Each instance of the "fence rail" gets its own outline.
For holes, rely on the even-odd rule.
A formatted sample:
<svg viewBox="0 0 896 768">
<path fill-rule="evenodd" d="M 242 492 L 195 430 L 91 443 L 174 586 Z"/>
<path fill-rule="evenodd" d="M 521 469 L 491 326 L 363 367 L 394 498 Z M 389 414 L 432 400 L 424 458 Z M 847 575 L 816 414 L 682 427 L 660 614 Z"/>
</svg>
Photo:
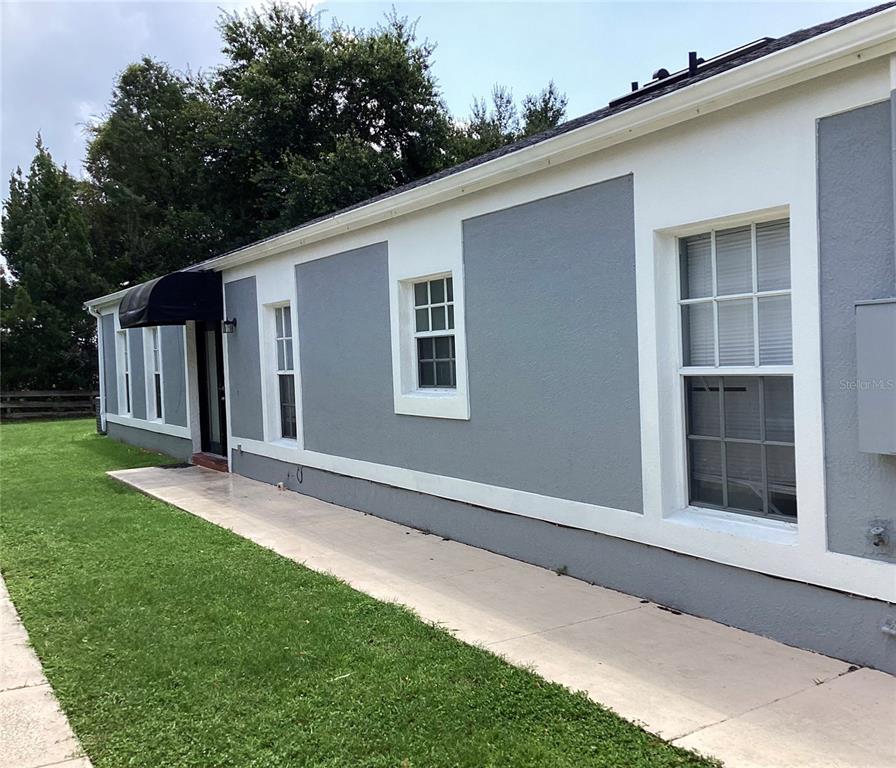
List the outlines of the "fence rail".
<svg viewBox="0 0 896 768">
<path fill-rule="evenodd" d="M 14 420 L 89 417 L 95 414 L 94 398 L 99 394 L 94 391 L 80 391 L 48 390 L 46 391 L 24 391 L 0 393 L 0 421 Z"/>
</svg>

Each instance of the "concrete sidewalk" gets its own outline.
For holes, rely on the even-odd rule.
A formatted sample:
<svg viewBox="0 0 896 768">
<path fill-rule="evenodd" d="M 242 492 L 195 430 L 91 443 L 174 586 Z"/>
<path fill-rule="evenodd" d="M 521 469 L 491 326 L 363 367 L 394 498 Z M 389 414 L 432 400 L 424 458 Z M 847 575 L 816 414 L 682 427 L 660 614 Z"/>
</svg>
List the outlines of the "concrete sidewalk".
<svg viewBox="0 0 896 768">
<path fill-rule="evenodd" d="M 621 593 L 593 586 L 514 560 L 238 476 L 192 467 L 179 469 L 145 468 L 108 473 L 133 487 L 219 525 L 317 571 L 329 572 L 378 599 L 406 604 L 425 620 L 439 623 L 463 641 L 486 647 L 518 665 L 530 665 L 545 678 L 588 693 L 591 698 L 676 744 L 718 757 L 731 767 L 854 766 L 858 768 L 892 768 L 896 761 L 896 677 L 871 670 L 850 668 L 846 663 L 692 616 L 683 615 Z"/>
<path fill-rule="evenodd" d="M 0 768 L 90 768 L 91 762 L 85 757 L 68 723 L 42 670 L 40 662 L 28 643 L 28 636 L 10 599 L 4 583 L 0 577 Z"/>
</svg>

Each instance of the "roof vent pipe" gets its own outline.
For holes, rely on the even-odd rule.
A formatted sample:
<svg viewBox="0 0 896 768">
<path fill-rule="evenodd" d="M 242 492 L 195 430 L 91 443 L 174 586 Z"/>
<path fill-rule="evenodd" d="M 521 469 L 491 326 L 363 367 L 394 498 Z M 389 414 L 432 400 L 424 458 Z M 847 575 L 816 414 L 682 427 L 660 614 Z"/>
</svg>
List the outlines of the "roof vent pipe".
<svg viewBox="0 0 896 768">
<path fill-rule="evenodd" d="M 669 77 L 670 74 L 668 70 L 664 68 L 661 68 L 653 73 L 652 78 L 655 80 L 661 80 Z"/>
</svg>

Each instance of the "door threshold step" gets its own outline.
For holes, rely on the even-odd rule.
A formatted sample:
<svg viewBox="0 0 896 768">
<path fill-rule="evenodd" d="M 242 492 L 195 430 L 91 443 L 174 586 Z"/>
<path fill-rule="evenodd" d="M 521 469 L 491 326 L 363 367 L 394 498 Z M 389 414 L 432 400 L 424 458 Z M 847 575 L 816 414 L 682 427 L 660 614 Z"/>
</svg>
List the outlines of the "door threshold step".
<svg viewBox="0 0 896 768">
<path fill-rule="evenodd" d="M 225 472 L 229 471 L 227 458 L 221 455 L 205 452 L 193 453 L 191 460 L 192 464 L 218 471 Z"/>
</svg>

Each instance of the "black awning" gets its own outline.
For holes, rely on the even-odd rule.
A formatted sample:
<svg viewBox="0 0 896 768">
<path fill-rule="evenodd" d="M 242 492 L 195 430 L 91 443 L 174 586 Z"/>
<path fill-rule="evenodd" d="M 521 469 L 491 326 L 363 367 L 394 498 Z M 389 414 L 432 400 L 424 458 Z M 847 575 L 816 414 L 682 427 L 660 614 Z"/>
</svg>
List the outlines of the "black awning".
<svg viewBox="0 0 896 768">
<path fill-rule="evenodd" d="M 220 274 L 213 271 L 197 271 L 193 272 L 175 272 L 133 287 L 123 297 L 118 311 L 121 328 L 171 325 L 183 325 L 187 320 L 218 321 L 223 320 L 222 284 Z"/>
</svg>

